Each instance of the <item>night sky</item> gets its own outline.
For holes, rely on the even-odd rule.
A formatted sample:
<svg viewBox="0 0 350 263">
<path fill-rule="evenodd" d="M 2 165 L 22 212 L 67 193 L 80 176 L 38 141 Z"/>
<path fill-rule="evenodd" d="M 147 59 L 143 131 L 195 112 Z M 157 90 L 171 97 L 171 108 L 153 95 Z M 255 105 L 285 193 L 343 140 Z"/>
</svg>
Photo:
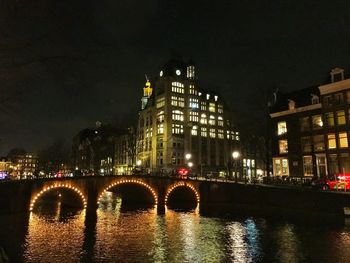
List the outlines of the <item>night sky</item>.
<svg viewBox="0 0 350 263">
<path fill-rule="evenodd" d="M 261 99 L 266 92 L 277 86 L 280 90 L 289 91 L 327 82 L 331 68 L 338 66 L 350 71 L 349 49 L 350 45 L 350 1 L 294 1 L 290 0 L 222 1 L 199 1 L 195 4 L 189 1 L 89 0 L 31 0 L 1 0 L 0 5 L 0 156 L 5 155 L 11 148 L 22 147 L 29 151 L 37 151 L 49 145 L 55 140 L 62 137 L 69 145 L 73 136 L 81 129 L 93 126 L 96 121 L 124 123 L 137 115 L 140 105 L 140 100 L 145 79 L 144 74 L 153 75 L 158 74 L 159 66 L 175 54 L 181 54 L 185 60 L 191 58 L 196 62 L 198 75 L 202 87 L 219 91 L 233 110 L 239 114 L 238 122 L 249 126 L 248 120 L 252 119 L 251 126 L 255 126 L 262 114 L 251 112 L 261 108 Z"/>
</svg>

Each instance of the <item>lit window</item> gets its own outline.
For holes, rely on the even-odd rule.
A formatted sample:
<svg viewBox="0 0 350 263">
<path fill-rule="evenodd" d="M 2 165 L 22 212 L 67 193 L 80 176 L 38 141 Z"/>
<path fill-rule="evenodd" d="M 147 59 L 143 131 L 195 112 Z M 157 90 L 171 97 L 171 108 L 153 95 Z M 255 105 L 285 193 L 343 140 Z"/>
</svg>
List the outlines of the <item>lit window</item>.
<svg viewBox="0 0 350 263">
<path fill-rule="evenodd" d="M 203 137 L 207 137 L 207 128 L 205 127 L 201 127 L 201 136 Z"/>
<path fill-rule="evenodd" d="M 218 138 L 220 139 L 224 139 L 224 131 L 222 129 L 218 129 Z"/>
<path fill-rule="evenodd" d="M 338 111 L 336 112 L 337 120 L 337 125 L 344 125 L 346 123 L 345 118 L 345 112 L 343 111 Z"/>
<path fill-rule="evenodd" d="M 194 85 L 190 84 L 189 87 L 189 94 L 196 95 L 197 95 L 197 91 L 195 90 Z"/>
<path fill-rule="evenodd" d="M 282 158 L 274 158 L 273 161 L 273 167 L 274 175 L 280 176 L 285 175 L 285 176 L 289 176 L 289 172 L 288 159 Z"/>
<path fill-rule="evenodd" d="M 216 130 L 214 129 L 210 129 L 209 134 L 210 137 L 212 138 L 216 138 Z"/>
<path fill-rule="evenodd" d="M 211 112 L 215 112 L 215 103 L 209 103 L 209 111 Z"/>
<path fill-rule="evenodd" d="M 347 134 L 346 132 L 343 132 L 339 133 L 339 147 L 342 148 L 347 148 L 348 146 Z"/>
<path fill-rule="evenodd" d="M 171 105 L 173 106 L 184 107 L 185 103 L 184 102 L 185 99 L 183 97 L 171 96 Z"/>
<path fill-rule="evenodd" d="M 214 97 L 215 101 L 219 100 L 218 99 L 218 96 L 216 94 Z"/>
<path fill-rule="evenodd" d="M 321 115 L 316 115 L 312 116 L 312 125 L 313 129 L 319 129 L 323 127 L 323 123 Z"/>
<path fill-rule="evenodd" d="M 178 82 L 172 82 L 172 92 L 184 94 L 184 85 L 182 83 Z"/>
<path fill-rule="evenodd" d="M 191 135 L 197 136 L 198 134 L 198 126 L 193 126 L 191 130 Z"/>
<path fill-rule="evenodd" d="M 201 104 L 201 110 L 206 111 L 207 109 L 207 105 L 205 101 L 202 101 Z"/>
<path fill-rule="evenodd" d="M 192 122 L 198 122 L 199 121 L 198 112 L 196 112 L 190 111 L 189 114 L 191 123 Z"/>
<path fill-rule="evenodd" d="M 212 115 L 210 115 L 209 120 L 209 124 L 212 125 L 216 125 L 215 117 Z"/>
<path fill-rule="evenodd" d="M 231 140 L 235 140 L 239 141 L 240 140 L 239 137 L 239 132 L 237 132 L 231 131 Z M 229 140 L 229 137 L 228 138 Z"/>
<path fill-rule="evenodd" d="M 172 113 L 172 120 L 183 121 L 184 119 L 184 115 L 182 111 L 178 110 L 173 110 Z"/>
<path fill-rule="evenodd" d="M 327 126 L 330 127 L 334 126 L 335 122 L 334 121 L 334 116 L 333 112 L 330 112 L 326 113 L 326 118 Z"/>
<path fill-rule="evenodd" d="M 161 123 L 157 125 L 157 133 L 159 134 L 163 134 L 164 132 L 164 125 L 165 124 Z"/>
<path fill-rule="evenodd" d="M 288 141 L 286 140 L 279 140 L 279 150 L 280 154 L 287 153 L 288 153 Z"/>
<path fill-rule="evenodd" d="M 209 100 L 210 98 L 210 94 L 206 94 L 206 99 Z"/>
<path fill-rule="evenodd" d="M 172 124 L 172 133 L 175 134 L 183 134 L 183 125 L 179 124 Z"/>
<path fill-rule="evenodd" d="M 157 122 L 160 123 L 164 122 L 164 111 L 160 111 L 157 115 Z"/>
<path fill-rule="evenodd" d="M 335 149 L 336 147 L 336 139 L 335 134 L 329 134 L 327 135 L 328 143 L 328 149 Z"/>
<path fill-rule="evenodd" d="M 194 79 L 195 75 L 195 67 L 191 65 L 192 66 L 188 66 L 187 69 L 187 77 L 190 79 Z"/>
<path fill-rule="evenodd" d="M 218 113 L 221 113 L 219 114 L 223 113 L 223 105 L 218 104 Z"/>
<path fill-rule="evenodd" d="M 313 176 L 313 169 L 312 156 L 303 156 L 303 164 L 304 176 Z"/>
<path fill-rule="evenodd" d="M 157 98 L 156 107 L 159 108 L 160 108 L 164 106 L 165 104 L 165 98 L 163 97 L 158 99 Z"/>
<path fill-rule="evenodd" d="M 189 107 L 192 108 L 199 108 L 199 104 L 198 99 L 194 98 L 189 98 Z"/>
<path fill-rule="evenodd" d="M 287 126 L 285 121 L 281 121 L 283 122 L 278 122 L 277 127 L 278 125 L 278 135 L 281 135 L 287 133 Z"/>
<path fill-rule="evenodd" d="M 222 117 L 220 116 L 218 116 L 218 126 L 223 126 L 224 122 Z"/>
<path fill-rule="evenodd" d="M 207 124 L 207 119 L 206 114 L 201 114 L 201 116 L 200 123 L 203 124 Z"/>
</svg>

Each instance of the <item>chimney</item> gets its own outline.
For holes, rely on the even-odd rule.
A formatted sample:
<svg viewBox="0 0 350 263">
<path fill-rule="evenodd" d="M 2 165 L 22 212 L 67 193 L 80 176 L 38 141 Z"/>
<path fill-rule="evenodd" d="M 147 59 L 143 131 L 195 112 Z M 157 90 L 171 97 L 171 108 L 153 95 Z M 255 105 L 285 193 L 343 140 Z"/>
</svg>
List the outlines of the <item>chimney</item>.
<svg viewBox="0 0 350 263">
<path fill-rule="evenodd" d="M 295 102 L 293 100 L 289 99 L 288 100 L 288 106 L 289 110 L 294 110 L 295 108 Z"/>
</svg>

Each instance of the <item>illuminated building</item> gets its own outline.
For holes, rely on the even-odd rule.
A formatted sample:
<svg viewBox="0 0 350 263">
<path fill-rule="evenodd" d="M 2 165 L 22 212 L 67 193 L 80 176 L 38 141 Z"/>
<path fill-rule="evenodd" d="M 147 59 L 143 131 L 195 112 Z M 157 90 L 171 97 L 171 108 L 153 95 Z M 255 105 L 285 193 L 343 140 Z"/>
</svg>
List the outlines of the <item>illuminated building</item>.
<svg viewBox="0 0 350 263">
<path fill-rule="evenodd" d="M 12 176 L 21 178 L 25 178 L 32 177 L 38 169 L 38 156 L 34 154 L 29 153 L 25 153 L 27 154 L 15 155 L 14 155 L 8 158 L 11 159 L 11 164 L 10 162 L 9 168 L 11 175 Z"/>
<path fill-rule="evenodd" d="M 0 172 L 8 172 L 10 171 L 11 161 L 5 157 L 1 157 L 0 160 Z"/>
<path fill-rule="evenodd" d="M 191 163 L 192 171 L 199 174 L 214 174 L 225 173 L 232 162 L 232 150 L 239 148 L 239 133 L 234 129 L 229 111 L 222 97 L 216 92 L 205 91 L 199 87 L 196 75 L 196 68 L 193 62 L 186 63 L 179 60 L 173 59 L 161 67 L 158 76 L 151 80 L 147 80 L 141 101 L 141 110 L 139 114 L 137 134 L 136 155 L 141 167 L 149 172 L 163 172 L 168 173 L 175 168 L 186 167 Z M 191 153 L 191 160 L 184 159 L 187 153 Z"/>
<path fill-rule="evenodd" d="M 127 174 L 132 174 L 134 168 L 136 163 L 136 144 L 135 146 L 136 138 L 135 129 L 134 127 L 130 127 L 125 134 L 116 137 L 115 140 L 115 162 L 114 166 L 116 174 L 120 175 Z"/>
<path fill-rule="evenodd" d="M 85 175 L 94 175 L 98 174 L 107 175 L 113 174 L 115 144 L 114 143 L 115 137 L 119 135 L 120 131 L 112 126 L 108 125 L 103 125 L 98 121 L 95 128 L 90 128 L 82 130 L 74 137 L 73 142 L 72 153 L 74 169 L 76 172 L 80 172 Z"/>
<path fill-rule="evenodd" d="M 344 70 L 337 68 L 331 71 L 331 83 L 319 86 L 309 88 L 286 94 L 277 94 L 277 102 L 271 109 L 272 152 L 273 156 L 272 162 L 274 175 L 311 178 L 313 176 L 324 177 L 328 175 L 333 175 L 337 173 L 350 173 L 349 141 L 350 109 L 350 79 L 344 79 Z"/>
</svg>

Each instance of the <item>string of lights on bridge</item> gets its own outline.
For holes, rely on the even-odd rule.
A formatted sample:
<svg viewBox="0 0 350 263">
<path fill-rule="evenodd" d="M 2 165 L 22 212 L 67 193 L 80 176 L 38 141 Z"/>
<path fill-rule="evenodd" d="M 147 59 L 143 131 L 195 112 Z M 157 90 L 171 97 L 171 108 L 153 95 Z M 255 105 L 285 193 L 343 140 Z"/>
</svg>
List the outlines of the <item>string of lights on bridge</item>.
<svg viewBox="0 0 350 263">
<path fill-rule="evenodd" d="M 167 191 L 165 198 L 165 205 L 167 204 L 168 198 L 170 194 L 175 188 L 180 187 L 187 187 L 191 189 L 194 193 L 196 197 L 197 203 L 198 205 L 200 202 L 200 197 L 196 189 L 195 188 L 195 187 L 188 183 L 184 182 L 179 182 L 175 184 Z"/>
<path fill-rule="evenodd" d="M 70 189 L 76 192 L 81 198 L 83 203 L 84 209 L 87 207 L 87 203 L 86 199 L 81 191 L 76 187 L 69 184 L 57 184 L 50 186 L 46 187 L 38 193 L 35 195 L 30 204 L 30 211 L 33 211 L 34 206 L 37 200 L 46 192 L 56 188 L 65 188 Z"/>
</svg>

